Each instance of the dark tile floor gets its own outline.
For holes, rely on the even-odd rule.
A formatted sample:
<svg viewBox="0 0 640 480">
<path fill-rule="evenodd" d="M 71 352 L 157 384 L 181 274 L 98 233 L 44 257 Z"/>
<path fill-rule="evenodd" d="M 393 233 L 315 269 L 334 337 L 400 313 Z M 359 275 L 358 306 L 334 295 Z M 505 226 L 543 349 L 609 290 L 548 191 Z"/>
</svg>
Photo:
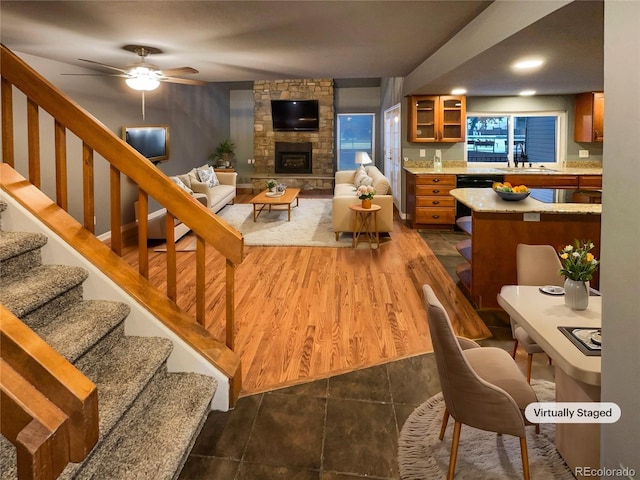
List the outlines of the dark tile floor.
<svg viewBox="0 0 640 480">
<path fill-rule="evenodd" d="M 398 435 L 406 418 L 418 406 L 440 390 L 434 358 L 431 353 L 287 388 L 241 398 L 234 411 L 211 413 L 181 474 L 180 479 L 299 479 L 330 480 L 367 478 L 372 479 L 398 479 L 398 467 L 396 459 Z"/>
<path fill-rule="evenodd" d="M 397 450 L 398 435 L 405 421 L 414 409 L 440 390 L 434 356 L 430 353 L 396 361 L 308 383 L 241 398 L 231 412 L 211 412 L 180 475 L 180 479 L 243 480 L 279 479 L 296 480 L 315 480 L 398 479 Z M 454 245 L 464 235 L 453 232 L 429 232 L 422 235 L 455 280 L 455 265 L 461 260 Z M 494 334 L 494 338 L 479 342 L 484 345 L 499 346 L 510 351 L 513 345 L 508 320 L 500 312 L 479 312 Z M 533 374 L 535 378 L 553 379 L 553 370 L 547 364 L 543 355 L 535 355 Z M 517 360 L 523 370 L 526 362 L 523 356 Z"/>
</svg>

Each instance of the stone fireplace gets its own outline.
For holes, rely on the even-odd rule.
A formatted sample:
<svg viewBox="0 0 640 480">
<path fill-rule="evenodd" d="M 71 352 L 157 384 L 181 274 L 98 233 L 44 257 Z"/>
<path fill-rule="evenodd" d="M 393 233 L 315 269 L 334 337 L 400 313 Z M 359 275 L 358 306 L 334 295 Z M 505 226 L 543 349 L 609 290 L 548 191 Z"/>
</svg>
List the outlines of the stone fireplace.
<svg viewBox="0 0 640 480">
<path fill-rule="evenodd" d="M 286 80 L 263 80 L 254 82 L 254 173 L 251 178 L 254 190 L 258 190 L 264 187 L 265 179 L 272 178 L 281 183 L 304 189 L 333 189 L 334 167 L 334 91 L 332 79 L 290 79 Z M 317 131 L 273 131 L 271 108 L 271 100 L 285 100 L 317 100 L 319 107 L 319 127 Z M 277 145 L 293 145 L 285 148 L 280 155 Z"/>
<path fill-rule="evenodd" d="M 275 174 L 312 174 L 312 142 L 275 142 Z"/>
</svg>

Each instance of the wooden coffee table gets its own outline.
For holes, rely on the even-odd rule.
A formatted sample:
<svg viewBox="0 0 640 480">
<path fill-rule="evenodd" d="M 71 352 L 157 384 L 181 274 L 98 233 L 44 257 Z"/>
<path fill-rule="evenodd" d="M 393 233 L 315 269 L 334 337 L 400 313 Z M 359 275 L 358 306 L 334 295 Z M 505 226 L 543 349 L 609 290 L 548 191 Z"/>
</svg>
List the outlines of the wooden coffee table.
<svg viewBox="0 0 640 480">
<path fill-rule="evenodd" d="M 283 194 L 279 196 L 267 196 L 268 190 L 263 191 L 254 197 L 250 202 L 253 206 L 253 220 L 255 222 L 260 213 L 268 206 L 268 212 L 272 211 L 272 208 L 276 210 L 284 210 L 285 206 L 288 213 L 288 221 L 291 221 L 291 207 L 294 200 L 296 201 L 296 207 L 299 206 L 299 197 L 300 189 L 294 188 L 286 188 Z"/>
</svg>

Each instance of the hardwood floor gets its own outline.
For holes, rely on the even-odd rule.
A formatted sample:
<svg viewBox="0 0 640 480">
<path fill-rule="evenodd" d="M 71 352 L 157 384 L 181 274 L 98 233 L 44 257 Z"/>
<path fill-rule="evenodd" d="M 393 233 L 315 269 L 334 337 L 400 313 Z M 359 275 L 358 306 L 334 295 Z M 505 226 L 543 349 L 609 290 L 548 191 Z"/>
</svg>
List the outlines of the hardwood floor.
<svg viewBox="0 0 640 480">
<path fill-rule="evenodd" d="M 383 243 L 378 251 L 366 249 L 305 247 L 245 247 L 245 260 L 236 268 L 236 350 L 242 358 L 243 378 L 243 394 L 251 394 L 349 371 L 431 351 L 432 347 L 422 297 L 422 285 L 429 282 L 449 313 L 457 333 L 470 338 L 487 338 L 490 332 L 417 232 L 408 228 L 396 217 L 391 238 Z M 224 340 L 224 259 L 214 250 L 208 247 L 206 275 L 208 297 L 206 327 L 217 339 Z M 191 313 L 195 313 L 195 252 L 178 252 L 178 305 Z M 166 287 L 164 254 L 149 248 L 150 280 L 162 289 Z M 133 265 L 137 265 L 137 249 L 125 246 L 123 258 Z M 240 203 L 249 201 L 252 195 L 244 194 L 235 199 Z"/>
</svg>

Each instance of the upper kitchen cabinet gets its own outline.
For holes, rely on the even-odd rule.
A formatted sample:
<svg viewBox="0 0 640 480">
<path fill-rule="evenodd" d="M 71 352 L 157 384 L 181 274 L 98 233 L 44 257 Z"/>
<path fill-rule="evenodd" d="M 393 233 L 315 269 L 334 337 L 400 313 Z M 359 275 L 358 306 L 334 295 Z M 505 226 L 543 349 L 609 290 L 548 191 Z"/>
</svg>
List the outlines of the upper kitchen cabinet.
<svg viewBox="0 0 640 480">
<path fill-rule="evenodd" d="M 604 127 L 603 123 L 604 117 L 604 94 L 601 92 L 588 92 L 575 95 L 575 108 L 574 115 L 575 119 L 574 134 L 574 141 L 579 142 L 602 142 L 604 137 Z"/>
<path fill-rule="evenodd" d="M 410 96 L 408 114 L 408 142 L 464 142 L 466 129 L 465 121 L 466 109 L 466 96 Z"/>
</svg>

